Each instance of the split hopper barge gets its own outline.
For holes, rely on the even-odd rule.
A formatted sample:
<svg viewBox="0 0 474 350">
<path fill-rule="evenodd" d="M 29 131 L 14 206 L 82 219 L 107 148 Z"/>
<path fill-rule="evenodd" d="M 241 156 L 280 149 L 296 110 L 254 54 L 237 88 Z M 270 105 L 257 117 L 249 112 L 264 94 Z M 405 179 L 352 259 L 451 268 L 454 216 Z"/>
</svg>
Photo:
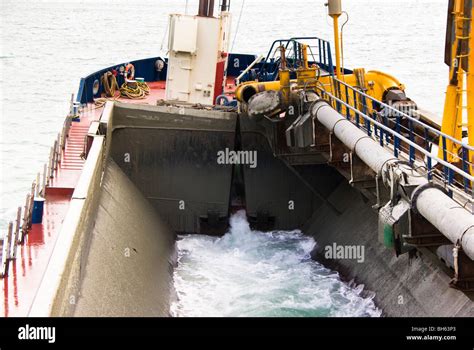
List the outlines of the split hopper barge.
<svg viewBox="0 0 474 350">
<path fill-rule="evenodd" d="M 244 206 L 251 226 L 259 230 L 300 229 L 317 240 L 314 257 L 376 293 L 375 300 L 387 316 L 474 316 L 474 226 L 472 184 L 474 89 L 473 34 L 469 35 L 473 17 L 471 1 L 451 1 L 448 18 L 447 60 L 451 69 L 444 119 L 440 125 L 406 96 L 404 86 L 395 78 L 382 72 L 340 67 L 339 23 L 340 1 L 329 1 L 329 14 L 335 21 L 335 58 L 329 41 L 314 37 L 276 40 L 266 56 L 228 53 L 230 18 L 228 1 L 222 1 L 214 17 L 214 1 L 201 0 L 198 16 L 170 15 L 169 58 L 157 57 L 111 66 L 82 79 L 61 133 L 52 148 L 50 160 L 33 185 L 24 207 L 20 207 L 2 242 L 3 316 L 167 316 L 173 291 L 172 273 L 175 262 L 175 233 L 220 235 L 226 232 L 230 213 Z M 342 246 L 366 246 L 365 261 L 324 259 L 324 247 L 335 243 Z M 222 152 L 235 155 L 223 162 L 217 159 Z M 255 164 L 247 164 L 249 151 L 257 155 Z"/>
</svg>

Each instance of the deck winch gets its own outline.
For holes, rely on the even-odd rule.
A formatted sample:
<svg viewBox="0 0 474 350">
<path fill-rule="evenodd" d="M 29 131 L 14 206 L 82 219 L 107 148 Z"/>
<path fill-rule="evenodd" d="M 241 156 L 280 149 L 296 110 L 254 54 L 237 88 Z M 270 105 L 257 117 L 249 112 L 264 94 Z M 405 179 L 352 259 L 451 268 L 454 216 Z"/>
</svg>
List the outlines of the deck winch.
<svg viewBox="0 0 474 350">
<path fill-rule="evenodd" d="M 386 108 L 382 108 L 381 112 L 383 116 L 391 118 L 404 117 L 397 113 L 394 109 L 415 118 L 419 117 L 417 113 L 417 104 L 409 98 L 406 95 L 405 91 L 397 88 L 393 88 L 386 91 L 385 95 L 382 101 L 386 104 L 393 107 L 395 109 Z"/>
</svg>

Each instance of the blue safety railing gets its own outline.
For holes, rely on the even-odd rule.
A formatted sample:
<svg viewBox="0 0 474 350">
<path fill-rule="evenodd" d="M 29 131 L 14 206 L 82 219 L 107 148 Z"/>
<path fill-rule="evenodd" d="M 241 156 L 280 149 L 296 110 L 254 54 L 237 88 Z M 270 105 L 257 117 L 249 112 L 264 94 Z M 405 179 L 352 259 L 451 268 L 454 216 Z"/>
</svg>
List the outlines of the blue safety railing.
<svg viewBox="0 0 474 350">
<path fill-rule="evenodd" d="M 396 158 L 403 158 L 417 168 L 416 160 L 424 163 L 427 178 L 430 182 L 436 177 L 443 182 L 451 196 L 453 196 L 453 190 L 462 190 L 472 199 L 472 185 L 474 178 L 470 173 L 473 168 L 473 163 L 469 161 L 469 153 L 474 151 L 474 147 L 466 143 L 452 137 L 425 123 L 418 118 L 418 112 L 414 110 L 407 113 L 374 98 L 333 76 L 332 83 L 326 86 L 322 85 L 318 87 L 323 97 L 329 101 L 336 110 L 354 123 L 357 127 L 366 131 L 368 135 L 378 141 L 382 147 L 389 147 Z M 432 153 L 432 145 L 441 147 L 441 157 Z M 459 150 L 459 154 L 453 154 L 448 147 L 449 143 L 454 144 Z M 453 158 L 458 160 L 455 165 L 450 160 Z"/>
<path fill-rule="evenodd" d="M 333 61 L 331 49 L 331 45 L 329 41 L 322 39 L 318 37 L 294 37 L 289 40 L 296 41 L 299 45 L 304 44 L 308 45 L 310 59 L 311 63 L 315 63 L 321 68 L 327 72 L 332 76 L 334 76 L 335 68 L 333 64 Z M 351 73 L 353 72 L 348 70 L 344 73 Z"/>
<path fill-rule="evenodd" d="M 273 42 L 267 55 L 263 61 L 259 64 L 257 66 L 258 71 L 257 76 L 257 80 L 262 81 L 275 81 L 278 77 L 278 73 L 281 61 L 281 57 L 278 56 L 280 47 L 284 47 L 286 52 L 285 54 L 288 68 L 290 69 L 294 67 L 296 63 L 291 57 L 294 50 L 295 42 L 288 39 L 278 39 Z"/>
<path fill-rule="evenodd" d="M 287 67 L 290 71 L 295 69 L 302 65 L 303 60 L 301 48 L 303 44 L 308 45 L 308 59 L 310 64 L 316 64 L 330 75 L 334 75 L 334 68 L 331 50 L 331 46 L 329 42 L 323 39 L 316 37 L 295 37 L 288 39 L 278 39 L 273 42 L 267 55 L 263 61 L 257 66 L 258 72 L 256 78 L 260 81 L 272 81 L 277 79 L 280 66 L 281 59 L 278 55 L 280 47 L 284 46 L 286 53 L 286 57 Z"/>
</svg>

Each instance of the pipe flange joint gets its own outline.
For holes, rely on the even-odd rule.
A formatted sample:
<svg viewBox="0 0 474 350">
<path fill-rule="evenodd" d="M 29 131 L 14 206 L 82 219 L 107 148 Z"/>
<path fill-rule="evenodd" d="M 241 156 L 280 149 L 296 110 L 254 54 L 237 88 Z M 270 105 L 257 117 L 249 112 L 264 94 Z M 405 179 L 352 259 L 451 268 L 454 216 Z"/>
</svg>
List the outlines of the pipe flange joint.
<svg viewBox="0 0 474 350">
<path fill-rule="evenodd" d="M 354 152 L 356 151 L 357 143 L 358 145 L 359 141 L 369 138 L 369 139 L 373 140 L 370 136 L 366 135 L 366 136 L 360 138 L 356 141 L 352 150 L 350 151 Z M 335 129 L 335 124 L 334 127 Z"/>
<path fill-rule="evenodd" d="M 312 105 L 310 108 L 313 118 L 316 118 L 319 111 L 322 107 L 326 107 L 327 106 L 331 107 L 327 101 L 321 98 L 318 99 L 312 103 Z M 321 103 L 321 104 L 315 111 L 314 109 L 316 105 L 316 104 Z"/>
<path fill-rule="evenodd" d="M 437 184 L 431 183 L 427 183 L 417 187 L 413 192 L 411 198 L 411 208 L 413 212 L 418 213 L 416 203 L 420 194 L 424 191 L 431 188 L 434 188 L 439 190 L 447 195 L 449 195 L 447 190 L 441 186 Z"/>
<path fill-rule="evenodd" d="M 473 227 L 474 229 L 474 225 L 472 225 L 468 227 L 462 234 L 458 240 L 457 244 L 458 243 L 459 243 L 461 248 L 462 248 L 463 244 L 463 239 L 467 232 L 471 230 Z"/>
</svg>

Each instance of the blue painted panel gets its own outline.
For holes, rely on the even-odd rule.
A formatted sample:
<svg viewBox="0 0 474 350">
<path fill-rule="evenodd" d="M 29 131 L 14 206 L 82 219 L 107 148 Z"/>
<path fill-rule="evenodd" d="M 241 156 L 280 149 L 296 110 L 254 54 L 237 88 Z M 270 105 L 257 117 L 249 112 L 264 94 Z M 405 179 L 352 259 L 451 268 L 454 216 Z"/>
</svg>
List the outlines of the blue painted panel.
<svg viewBox="0 0 474 350">
<path fill-rule="evenodd" d="M 242 71 L 246 69 L 257 57 L 256 55 L 246 54 L 240 54 L 230 53 L 228 59 L 227 76 L 231 76 L 236 77 L 240 75 Z"/>
</svg>

